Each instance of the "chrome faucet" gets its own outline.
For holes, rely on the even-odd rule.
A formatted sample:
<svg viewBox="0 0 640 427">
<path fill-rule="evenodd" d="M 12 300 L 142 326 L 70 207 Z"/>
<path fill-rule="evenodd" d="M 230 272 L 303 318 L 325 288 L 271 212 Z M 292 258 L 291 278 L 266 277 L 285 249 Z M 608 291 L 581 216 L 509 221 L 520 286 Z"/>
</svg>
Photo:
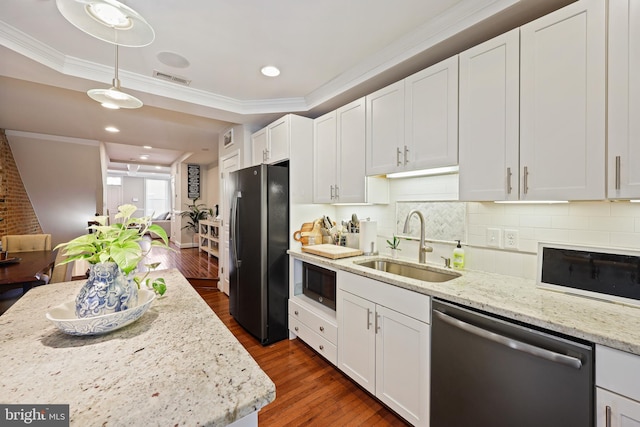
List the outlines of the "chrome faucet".
<svg viewBox="0 0 640 427">
<path fill-rule="evenodd" d="M 423 215 L 418 209 L 414 209 L 409 212 L 406 218 L 403 230 L 403 233 L 406 234 L 410 232 L 410 219 L 413 214 L 417 215 L 420 221 L 420 231 L 419 254 L 419 263 L 426 263 L 426 252 L 432 252 L 434 249 L 425 245 L 425 220 Z"/>
</svg>

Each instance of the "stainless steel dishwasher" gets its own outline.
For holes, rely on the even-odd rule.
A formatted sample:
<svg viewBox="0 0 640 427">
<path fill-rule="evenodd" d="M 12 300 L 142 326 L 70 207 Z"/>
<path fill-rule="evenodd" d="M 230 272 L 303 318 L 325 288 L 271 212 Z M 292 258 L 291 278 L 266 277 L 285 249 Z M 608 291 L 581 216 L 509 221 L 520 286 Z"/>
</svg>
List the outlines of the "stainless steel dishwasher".
<svg viewBox="0 0 640 427">
<path fill-rule="evenodd" d="M 594 376 L 593 344 L 581 343 L 483 313 L 434 299 L 432 317 L 431 397 L 430 412 L 431 427 L 593 427 Z"/>
</svg>

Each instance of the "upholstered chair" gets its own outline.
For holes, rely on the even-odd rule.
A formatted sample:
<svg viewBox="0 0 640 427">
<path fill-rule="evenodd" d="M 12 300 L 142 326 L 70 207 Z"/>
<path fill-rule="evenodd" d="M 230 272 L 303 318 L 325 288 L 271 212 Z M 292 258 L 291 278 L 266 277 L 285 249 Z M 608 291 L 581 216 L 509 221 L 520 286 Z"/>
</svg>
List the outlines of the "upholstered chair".
<svg viewBox="0 0 640 427">
<path fill-rule="evenodd" d="M 28 252 L 46 250 L 51 250 L 51 234 L 26 234 L 24 235 L 7 235 L 2 237 L 2 250 L 13 253 L 16 252 Z"/>
</svg>

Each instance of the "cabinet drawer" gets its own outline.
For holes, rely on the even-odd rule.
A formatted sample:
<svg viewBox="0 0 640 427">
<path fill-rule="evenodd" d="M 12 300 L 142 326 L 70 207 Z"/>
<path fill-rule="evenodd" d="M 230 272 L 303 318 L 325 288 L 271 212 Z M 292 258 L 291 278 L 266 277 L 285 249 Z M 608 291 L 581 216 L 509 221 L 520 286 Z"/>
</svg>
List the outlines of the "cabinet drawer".
<svg viewBox="0 0 640 427">
<path fill-rule="evenodd" d="M 431 300 L 430 296 L 402 288 L 362 276 L 340 270 L 338 273 L 338 288 L 363 297 L 368 300 L 409 316 L 425 323 L 430 323 Z"/>
<path fill-rule="evenodd" d="M 335 346 L 337 343 L 337 324 L 335 324 L 313 312 L 308 308 L 289 298 L 289 315 L 304 324 L 308 328 Z"/>
<path fill-rule="evenodd" d="M 289 329 L 301 339 L 335 366 L 337 363 L 337 346 L 328 341 L 310 329 L 291 314 L 289 317 Z"/>
<path fill-rule="evenodd" d="M 623 395 L 638 401 L 640 401 L 640 356 L 603 346 L 597 344 L 596 349 L 596 385 Z"/>
</svg>

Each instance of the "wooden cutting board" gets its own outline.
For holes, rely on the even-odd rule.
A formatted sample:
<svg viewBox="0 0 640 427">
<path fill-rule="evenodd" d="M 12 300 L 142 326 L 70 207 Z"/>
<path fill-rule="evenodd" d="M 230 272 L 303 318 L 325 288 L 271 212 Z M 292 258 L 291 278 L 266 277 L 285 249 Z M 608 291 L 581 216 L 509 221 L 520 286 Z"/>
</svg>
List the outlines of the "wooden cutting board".
<svg viewBox="0 0 640 427">
<path fill-rule="evenodd" d="M 318 245 L 314 245 L 302 246 L 301 250 L 308 253 L 332 259 L 336 259 L 357 256 L 364 254 L 361 250 L 347 247 L 330 244 L 320 244 Z"/>
</svg>

